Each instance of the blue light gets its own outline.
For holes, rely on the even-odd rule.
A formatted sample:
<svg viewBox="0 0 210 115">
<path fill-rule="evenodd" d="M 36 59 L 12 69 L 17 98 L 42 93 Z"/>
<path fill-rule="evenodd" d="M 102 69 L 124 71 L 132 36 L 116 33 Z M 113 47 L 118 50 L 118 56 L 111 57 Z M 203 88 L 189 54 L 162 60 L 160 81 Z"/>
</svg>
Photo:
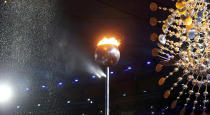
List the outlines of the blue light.
<svg viewBox="0 0 210 115">
<path fill-rule="evenodd" d="M 24 92 L 25 91 L 29 91 L 30 89 L 29 88 L 25 88 Z"/>
<path fill-rule="evenodd" d="M 75 82 L 79 82 L 79 80 L 77 79 L 74 80 Z"/>
<path fill-rule="evenodd" d="M 94 75 L 93 74 L 92 79 L 95 79 L 97 77 Z"/>
<path fill-rule="evenodd" d="M 133 69 L 131 68 L 133 67 L 129 66 L 123 71 L 128 71 Z"/>
<path fill-rule="evenodd" d="M 15 107 L 18 109 L 21 107 L 19 106 Z"/>
<path fill-rule="evenodd" d="M 127 69 L 130 70 L 133 68 L 130 66 L 129 65 Z"/>
<path fill-rule="evenodd" d="M 68 99 L 67 104 L 70 104 L 70 100 L 69 101 Z"/>
<path fill-rule="evenodd" d="M 123 93 L 122 96 L 125 97 L 128 95 L 125 93 Z"/>
<path fill-rule="evenodd" d="M 62 81 L 61 83 L 60 81 L 57 85 L 57 87 L 59 87 L 63 85 Z"/>
<path fill-rule="evenodd" d="M 111 70 L 110 74 L 114 74 L 113 70 L 112 72 Z"/>
<path fill-rule="evenodd" d="M 75 84 L 73 83 L 78 83 L 79 81 L 78 77 L 77 79 L 76 77 L 72 83 Z"/>
<path fill-rule="evenodd" d="M 148 60 L 147 65 L 150 65 L 152 63 L 149 61 Z"/>
<path fill-rule="evenodd" d="M 40 105 L 42 104 L 37 104 L 38 107 L 42 106 Z"/>
<path fill-rule="evenodd" d="M 46 88 L 46 85 L 43 85 L 40 87 L 45 88 Z"/>
<path fill-rule="evenodd" d="M 89 97 L 87 100 L 88 102 L 92 100 L 90 99 Z"/>
<path fill-rule="evenodd" d="M 145 90 L 142 92 L 147 93 L 147 91 Z"/>
</svg>

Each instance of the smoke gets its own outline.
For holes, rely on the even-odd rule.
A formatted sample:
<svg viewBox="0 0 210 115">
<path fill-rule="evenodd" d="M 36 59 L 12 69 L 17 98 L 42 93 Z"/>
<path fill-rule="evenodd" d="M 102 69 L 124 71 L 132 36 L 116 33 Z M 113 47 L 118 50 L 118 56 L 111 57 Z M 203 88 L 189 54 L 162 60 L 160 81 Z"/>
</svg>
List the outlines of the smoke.
<svg viewBox="0 0 210 115">
<path fill-rule="evenodd" d="M 94 57 L 92 53 L 88 54 L 86 52 L 87 50 L 83 49 L 85 48 L 80 46 L 82 46 L 80 42 L 81 41 L 75 41 L 68 38 L 77 38 L 78 40 L 78 37 L 76 37 L 70 33 L 66 32 L 66 30 L 62 30 L 61 28 L 62 32 L 62 33 L 59 40 L 54 42 L 54 56 L 57 56 L 58 60 L 64 62 L 60 65 L 63 65 L 64 68 L 62 69 L 66 71 L 62 71 L 69 74 L 70 74 L 73 72 L 77 73 L 80 72 L 84 72 L 98 76 L 99 78 L 107 76 L 105 74 L 99 66 L 92 61 L 94 61 L 93 59 Z"/>
</svg>

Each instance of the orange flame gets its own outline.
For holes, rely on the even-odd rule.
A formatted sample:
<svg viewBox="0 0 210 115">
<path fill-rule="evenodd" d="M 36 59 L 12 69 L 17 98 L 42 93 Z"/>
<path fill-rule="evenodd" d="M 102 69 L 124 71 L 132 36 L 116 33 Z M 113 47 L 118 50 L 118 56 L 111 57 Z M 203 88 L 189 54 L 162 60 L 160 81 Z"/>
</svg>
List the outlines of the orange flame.
<svg viewBox="0 0 210 115">
<path fill-rule="evenodd" d="M 121 44 L 113 37 L 109 38 L 105 37 L 100 41 L 99 42 L 97 45 L 97 46 L 104 45 L 108 44 L 117 46 L 117 47 Z"/>
</svg>

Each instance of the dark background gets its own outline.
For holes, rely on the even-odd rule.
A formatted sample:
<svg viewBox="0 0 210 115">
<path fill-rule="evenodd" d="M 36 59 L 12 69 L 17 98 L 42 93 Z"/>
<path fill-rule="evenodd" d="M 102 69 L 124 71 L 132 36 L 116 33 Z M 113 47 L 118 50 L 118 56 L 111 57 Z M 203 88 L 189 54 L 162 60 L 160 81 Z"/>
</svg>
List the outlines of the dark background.
<svg viewBox="0 0 210 115">
<path fill-rule="evenodd" d="M 153 112 L 158 115 L 161 114 L 172 114 L 177 115 L 182 106 L 178 105 L 176 109 L 170 109 L 170 103 L 176 97 L 172 95 L 168 100 L 162 98 L 164 91 L 170 87 L 176 76 L 168 81 L 163 87 L 158 86 L 158 81 L 161 76 L 165 76 L 173 67 L 166 68 L 160 73 L 155 73 L 155 67 L 159 60 L 157 57 L 152 57 L 151 50 L 155 47 L 155 43 L 150 40 L 150 34 L 154 32 L 161 33 L 161 24 L 154 27 L 149 26 L 149 21 L 150 17 L 155 17 L 159 20 L 165 19 L 169 13 L 163 11 L 151 12 L 149 8 L 150 0 L 24 0 L 18 0 L 14 2 L 10 1 L 6 4 L 1 2 L 1 59 L 1 80 L 9 79 L 16 88 L 15 100 L 10 104 L 1 106 L 1 115 L 95 115 L 104 114 L 104 106 L 105 78 L 92 78 L 92 74 L 86 71 L 87 67 L 83 65 L 86 62 L 94 63 L 94 52 L 98 41 L 105 35 L 112 35 L 120 39 L 121 45 L 120 44 L 121 58 L 119 64 L 111 68 L 112 73 L 111 78 L 110 93 L 111 103 L 110 107 L 111 115 L 149 115 Z M 174 3 L 167 0 L 155 1 L 161 6 L 173 7 Z M 25 91 L 25 87 L 29 87 L 30 91 Z M 61 87 L 57 84 L 62 81 Z M 41 88 L 43 84 L 47 88 Z M 126 69 L 129 67 L 133 68 L 130 70 Z M 78 78 L 78 82 L 74 81 Z M 176 92 L 171 94 L 178 94 Z"/>
</svg>

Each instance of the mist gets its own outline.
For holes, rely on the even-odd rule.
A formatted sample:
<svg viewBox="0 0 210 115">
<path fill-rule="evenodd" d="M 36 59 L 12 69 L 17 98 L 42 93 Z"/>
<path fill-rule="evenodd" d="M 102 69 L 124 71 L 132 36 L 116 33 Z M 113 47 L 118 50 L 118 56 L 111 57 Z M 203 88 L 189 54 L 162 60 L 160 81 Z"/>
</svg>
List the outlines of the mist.
<svg viewBox="0 0 210 115">
<path fill-rule="evenodd" d="M 71 22 L 67 22 L 62 16 L 62 12 L 59 11 L 59 4 L 58 0 L 18 0 L 14 1 L 8 1 L 6 4 L 2 3 L 0 11 L 1 15 L 1 21 L 0 26 L 2 26 L 0 33 L 0 71 L 3 73 L 18 73 L 27 74 L 28 78 L 31 75 L 38 73 L 42 73 L 40 77 L 45 77 L 49 74 L 52 78 L 55 73 L 61 73 L 69 75 L 75 72 L 84 72 L 97 75 L 98 77 L 105 76 L 105 75 L 98 65 L 94 63 L 93 59 L 86 52 L 85 48 L 80 45 L 81 39 L 79 35 L 70 30 L 74 30 L 74 27 L 71 27 Z"/>
</svg>

